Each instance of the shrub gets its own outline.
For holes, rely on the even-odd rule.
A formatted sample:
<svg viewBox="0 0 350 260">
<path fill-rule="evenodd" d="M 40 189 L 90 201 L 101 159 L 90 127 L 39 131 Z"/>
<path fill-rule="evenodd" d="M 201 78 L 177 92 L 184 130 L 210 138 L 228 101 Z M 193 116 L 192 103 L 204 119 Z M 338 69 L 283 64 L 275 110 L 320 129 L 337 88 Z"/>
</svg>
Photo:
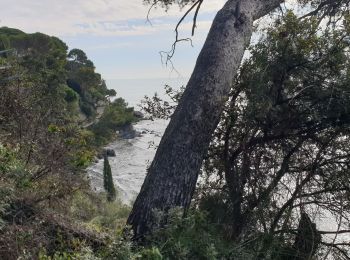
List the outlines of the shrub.
<svg viewBox="0 0 350 260">
<path fill-rule="evenodd" d="M 78 95 L 75 91 L 68 87 L 66 87 L 65 90 L 65 100 L 69 103 L 76 101 L 78 99 Z"/>
</svg>

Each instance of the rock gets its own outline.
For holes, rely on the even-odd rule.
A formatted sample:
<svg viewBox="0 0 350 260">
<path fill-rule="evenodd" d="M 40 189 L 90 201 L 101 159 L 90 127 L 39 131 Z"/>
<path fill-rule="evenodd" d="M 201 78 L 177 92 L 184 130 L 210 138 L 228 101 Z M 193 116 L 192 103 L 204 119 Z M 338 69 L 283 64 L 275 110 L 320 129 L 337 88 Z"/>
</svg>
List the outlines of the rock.
<svg viewBox="0 0 350 260">
<path fill-rule="evenodd" d="M 136 137 L 137 135 L 138 137 L 138 133 L 136 132 L 131 124 L 130 124 L 128 125 L 127 125 L 123 127 L 119 130 L 119 136 L 124 139 L 132 139 Z"/>
<path fill-rule="evenodd" d="M 144 118 L 144 114 L 142 112 L 138 111 L 134 111 L 133 113 L 136 118 L 143 119 Z"/>
</svg>

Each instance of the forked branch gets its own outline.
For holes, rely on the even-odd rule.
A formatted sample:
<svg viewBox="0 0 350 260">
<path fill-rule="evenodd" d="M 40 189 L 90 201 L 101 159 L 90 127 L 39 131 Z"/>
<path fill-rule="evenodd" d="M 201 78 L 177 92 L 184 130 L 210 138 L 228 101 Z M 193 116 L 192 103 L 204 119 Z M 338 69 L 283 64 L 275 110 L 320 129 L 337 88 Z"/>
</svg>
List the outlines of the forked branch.
<svg viewBox="0 0 350 260">
<path fill-rule="evenodd" d="M 162 63 L 167 65 L 170 63 L 173 69 L 174 69 L 174 67 L 171 61 L 172 57 L 173 57 L 178 43 L 184 41 L 189 41 L 191 45 L 192 46 L 193 46 L 191 38 L 180 38 L 179 33 L 179 28 L 180 26 L 188 15 L 194 10 L 195 10 L 195 12 L 193 16 L 193 21 L 192 25 L 191 36 L 194 36 L 195 30 L 197 26 L 197 19 L 199 11 L 204 0 L 196 0 L 184 14 L 178 22 L 176 26 L 175 27 L 175 39 L 173 43 L 170 51 L 162 51 L 160 52 Z M 155 1 L 151 6 L 148 12 L 147 17 L 147 22 L 151 24 L 149 17 L 151 9 L 160 1 Z M 165 56 L 166 57 L 165 62 L 163 58 L 163 57 Z"/>
</svg>

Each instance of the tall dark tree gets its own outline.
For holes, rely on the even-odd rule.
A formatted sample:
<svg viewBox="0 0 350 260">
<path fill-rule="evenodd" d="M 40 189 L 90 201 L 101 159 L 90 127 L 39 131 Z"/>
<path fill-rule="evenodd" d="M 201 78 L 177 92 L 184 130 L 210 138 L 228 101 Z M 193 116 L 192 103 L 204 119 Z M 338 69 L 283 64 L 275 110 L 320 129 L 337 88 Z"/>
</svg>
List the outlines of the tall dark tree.
<svg viewBox="0 0 350 260">
<path fill-rule="evenodd" d="M 322 231 L 322 225 L 311 225 L 305 216 L 309 215 L 311 220 L 318 224 L 320 216 L 327 215 L 327 222 L 345 226 L 339 233 L 348 233 L 349 199 L 349 136 L 350 110 L 348 42 L 349 16 L 338 22 L 337 26 L 323 27 L 315 17 L 299 18 L 289 10 L 265 31 L 264 36 L 259 42 L 249 48 L 251 55 L 242 64 L 220 122 L 214 134 L 202 168 L 202 180 L 198 186 L 194 202 L 197 208 L 207 211 L 213 224 L 220 223 L 224 230 L 225 237 L 236 242 L 248 241 L 251 237 L 257 238 L 251 243 L 247 243 L 247 248 L 254 248 L 269 260 L 272 251 L 275 259 L 287 259 L 286 255 L 306 254 L 313 255 L 317 249 L 324 252 L 326 247 L 335 255 L 347 252 L 349 245 L 343 242 L 340 237 L 333 243 L 324 243 L 317 238 L 328 232 Z M 155 111 L 154 116 L 168 117 L 173 106 L 163 105 L 160 98 L 148 99 L 144 102 L 146 111 Z M 170 98 L 176 97 L 178 93 L 167 90 Z M 338 230 L 332 230 L 327 233 L 337 234 Z M 301 226 L 304 231 L 296 236 Z"/>
<path fill-rule="evenodd" d="M 135 238 L 141 237 L 155 227 L 154 211 L 166 211 L 173 207 L 181 207 L 187 210 L 192 198 L 203 159 L 207 151 L 213 133 L 219 122 L 225 104 L 228 98 L 232 82 L 240 66 L 245 49 L 249 44 L 253 29 L 253 22 L 278 7 L 284 0 L 249 0 L 243 1 L 233 0 L 227 2 L 216 16 L 202 50 L 197 60 L 195 68 L 177 108 L 174 113 L 162 139 L 156 154 L 127 222 L 133 227 Z M 346 1 L 320 1 L 300 1 L 304 3 L 316 4 L 315 13 L 319 12 L 336 10 L 341 4 L 346 4 Z M 199 6 L 204 1 L 195 1 L 192 9 Z M 160 1 L 167 6 L 173 1 Z M 182 4 L 191 1 L 181 1 Z"/>
<path fill-rule="evenodd" d="M 229 0 L 218 13 L 215 18 L 203 48 L 197 60 L 195 68 L 180 102 L 165 132 L 135 204 L 127 222 L 133 226 L 135 237 L 141 237 L 153 228 L 154 223 L 153 210 L 166 211 L 173 207 L 179 207 L 188 208 L 196 185 L 197 179 L 202 162 L 207 150 L 213 133 L 219 122 L 221 113 L 228 98 L 231 84 L 241 63 L 245 49 L 249 44 L 253 29 L 253 22 L 276 8 L 284 0 L 247 0 L 243 1 L 237 0 Z"/>
<path fill-rule="evenodd" d="M 103 178 L 103 182 L 104 188 L 107 194 L 107 200 L 110 201 L 110 202 L 115 200 L 116 198 L 116 192 L 114 184 L 113 179 L 112 173 L 108 158 L 106 155 L 104 158 Z"/>
</svg>

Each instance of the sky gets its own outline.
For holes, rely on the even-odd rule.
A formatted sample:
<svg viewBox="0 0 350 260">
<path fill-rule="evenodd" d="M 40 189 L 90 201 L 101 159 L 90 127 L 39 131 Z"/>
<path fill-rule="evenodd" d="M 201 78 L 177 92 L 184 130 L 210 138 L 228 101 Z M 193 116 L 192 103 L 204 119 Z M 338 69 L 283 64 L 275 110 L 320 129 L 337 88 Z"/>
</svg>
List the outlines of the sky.
<svg viewBox="0 0 350 260">
<path fill-rule="evenodd" d="M 178 6 L 174 6 L 167 12 L 161 8 L 152 9 L 149 16 L 149 23 L 146 19 L 150 6 L 143 4 L 143 0 L 0 0 L 0 26 L 6 26 L 20 29 L 28 33 L 41 32 L 49 35 L 56 36 L 66 42 L 69 48 L 78 48 L 83 50 L 94 63 L 97 71 L 106 81 L 108 87 L 116 90 L 119 96 L 124 97 L 131 105 L 136 105 L 144 95 L 152 96 L 155 92 L 162 95 L 164 85 L 169 83 L 174 89 L 186 84 L 190 76 L 201 48 L 204 42 L 214 17 L 227 0 L 207 0 L 203 2 L 198 18 L 197 29 L 193 41 L 193 47 L 188 41 L 178 44 L 175 54 L 172 60 L 175 70 L 170 66 L 165 66 L 162 62 L 159 52 L 170 50 L 175 38 L 174 30 L 177 23 L 182 16 L 186 9 L 180 10 Z M 182 38 L 190 37 L 192 26 L 192 15 L 182 23 L 179 31 Z M 289 0 L 292 4 L 295 0 Z"/>
<path fill-rule="evenodd" d="M 204 1 L 198 20 L 197 32 L 193 39 L 193 48 L 188 42 L 179 44 L 172 62 L 176 70 L 172 70 L 170 66 L 166 67 L 162 62 L 159 52 L 169 50 L 174 40 L 174 28 L 182 13 L 176 5 L 166 12 L 162 8 L 152 9 L 150 16 L 150 24 L 146 19 L 149 6 L 144 5 L 141 0 L 11 0 L 0 0 L 0 26 L 6 26 L 20 29 L 28 33 L 39 32 L 58 37 L 67 43 L 70 49 L 75 48 L 83 49 L 94 63 L 98 72 L 107 80 L 167 78 L 188 78 L 194 66 L 196 59 L 205 39 L 215 14 L 224 4 L 225 0 L 214 0 Z M 190 37 L 191 19 L 187 19 L 180 30 L 183 37 Z"/>
</svg>

